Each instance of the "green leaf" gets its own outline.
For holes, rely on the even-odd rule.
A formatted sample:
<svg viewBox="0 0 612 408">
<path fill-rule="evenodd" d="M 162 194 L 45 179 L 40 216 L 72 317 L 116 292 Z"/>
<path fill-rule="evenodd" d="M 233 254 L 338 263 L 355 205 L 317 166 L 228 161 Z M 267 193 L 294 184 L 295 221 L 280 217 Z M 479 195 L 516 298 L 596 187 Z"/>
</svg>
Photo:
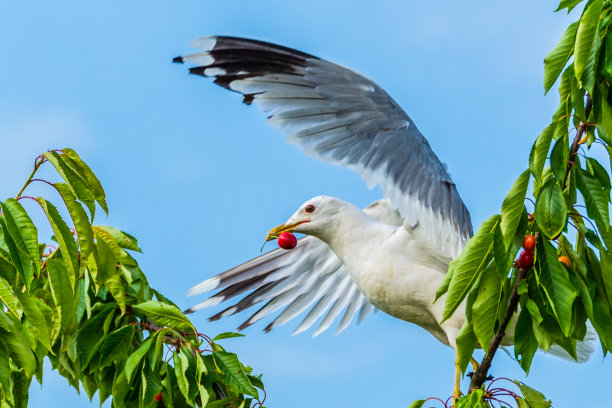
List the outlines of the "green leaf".
<svg viewBox="0 0 612 408">
<path fill-rule="evenodd" d="M 557 125 L 553 123 L 546 127 L 538 137 L 533 145 L 530 157 L 530 169 L 535 178 L 539 181 L 542 180 L 542 175 L 544 167 L 548 154 L 553 136 Z M 521 178 L 519 175 L 519 180 L 515 181 L 515 185 Z"/>
<path fill-rule="evenodd" d="M 120 361 L 126 357 L 131 345 L 132 340 L 134 336 L 135 330 L 134 325 L 127 325 L 116 330 L 107 335 L 105 340 L 100 349 L 100 360 L 103 367 L 111 364 L 111 363 Z"/>
<path fill-rule="evenodd" d="M 544 59 L 544 83 L 545 93 L 547 93 L 558 78 L 574 51 L 574 43 L 579 22 L 577 21 L 568 27 L 555 47 Z"/>
<path fill-rule="evenodd" d="M 500 227 L 504 237 L 504 244 L 507 250 L 508 249 L 513 240 L 522 215 L 527 189 L 529 184 L 530 174 L 529 170 L 526 170 L 518 177 L 511 189 L 505 198 L 502 206 Z"/>
<path fill-rule="evenodd" d="M 35 297 L 27 293 L 17 292 L 17 295 L 26 317 L 31 324 L 28 328 L 34 336 L 47 350 L 51 351 L 50 331 L 49 330 L 48 323 L 43 312 L 40 308 Z"/>
<path fill-rule="evenodd" d="M 109 316 L 113 317 L 116 306 L 115 304 L 106 304 L 98 313 L 92 316 L 78 332 L 77 341 L 78 346 L 81 352 L 81 359 L 82 367 L 86 368 L 89 362 L 104 340 L 106 333 L 104 325 Z"/>
<path fill-rule="evenodd" d="M 40 271 L 40 265 L 41 261 L 38 240 L 38 231 L 28 214 L 21 204 L 15 199 L 10 198 L 1 204 L 2 210 L 5 215 L 8 229 L 16 244 L 19 250 L 27 254 L 31 259 L 37 275 Z"/>
<path fill-rule="evenodd" d="M 84 179 L 92 192 L 96 200 L 100 206 L 108 216 L 108 211 L 105 194 L 104 190 L 100 182 L 88 165 L 83 161 L 75 151 L 69 148 L 62 149 L 65 156 L 64 161 Z"/>
<path fill-rule="evenodd" d="M 594 50 L 592 49 L 598 35 L 598 25 L 603 3 L 603 0 L 593 0 L 588 3 L 580 19 L 576 34 L 574 54 L 574 66 L 575 72 L 582 89 L 592 90 L 592 86 L 585 79 L 592 74 L 588 71 L 594 67 L 586 67 Z"/>
<path fill-rule="evenodd" d="M 563 229 L 566 223 L 567 215 L 567 208 L 560 186 L 554 178 L 549 178 L 539 190 L 535 206 L 535 217 L 541 230 L 548 238 L 552 239 L 556 238 Z"/>
<path fill-rule="evenodd" d="M 225 380 L 234 386 L 238 392 L 246 394 L 259 399 L 258 391 L 252 384 L 245 373 L 242 364 L 240 363 L 236 354 L 222 351 L 219 351 L 212 354 L 219 368 L 225 373 Z"/>
<path fill-rule="evenodd" d="M 232 332 L 225 332 L 216 336 L 211 340 L 216 341 L 223 339 L 239 337 L 245 337 L 245 335 L 240 333 Z"/>
<path fill-rule="evenodd" d="M 188 367 L 188 361 L 184 355 L 175 352 L 173 355 L 174 366 L 174 370 L 179 388 L 181 392 L 187 401 L 190 401 L 189 394 L 189 382 L 185 374 Z"/>
<path fill-rule="evenodd" d="M 454 269 L 445 302 L 442 321 L 447 320 L 457 309 L 489 262 L 493 254 L 494 240 L 494 232 L 500 222 L 500 215 L 494 215 L 483 222 L 477 233 L 469 240 L 461 255 L 450 264 Z"/>
<path fill-rule="evenodd" d="M 449 266 L 446 274 L 439 288 L 437 289 L 434 301 L 434 303 L 442 296 L 447 292 L 454 273 L 454 269 L 455 265 L 451 262 Z"/>
<path fill-rule="evenodd" d="M 64 260 L 71 284 L 74 287 L 76 283 L 76 276 L 78 276 L 79 267 L 77 246 L 72 233 L 55 206 L 41 197 L 37 197 L 36 199 L 42 207 L 50 223 L 59 246 L 60 251 Z"/>
<path fill-rule="evenodd" d="M 530 311 L 527 309 L 522 309 L 519 315 L 514 331 L 514 351 L 516 359 L 527 375 L 529 372 L 533 357 L 538 348 L 538 342 L 532 328 L 532 322 L 530 316 Z"/>
<path fill-rule="evenodd" d="M 19 249 L 20 243 L 17 242 L 20 238 L 18 231 L 10 214 L 6 213 L 0 215 L 0 225 L 3 236 L 3 240 L 9 252 L 12 263 L 15 267 L 21 279 L 24 283 L 28 291 L 35 271 L 32 258 L 24 251 Z M 12 235 L 17 234 L 17 239 Z"/>
<path fill-rule="evenodd" d="M 584 0 L 561 0 L 561 1 L 558 7 L 555 11 L 559 11 L 565 8 L 569 9 L 568 10 L 568 14 L 570 13 L 573 8 Z"/>
<path fill-rule="evenodd" d="M 141 344 L 139 348 L 130 355 L 127 360 L 125 366 L 125 373 L 127 381 L 131 383 L 133 373 L 135 372 L 139 365 L 142 358 L 146 355 L 150 348 L 153 342 L 151 337 Z"/>
<path fill-rule="evenodd" d="M 63 183 L 55 183 L 54 186 L 60 194 L 67 208 L 75 226 L 77 236 L 81 250 L 81 257 L 86 258 L 92 251 L 94 247 L 94 241 L 92 229 L 87 215 L 81 204 L 76 201 L 75 197 L 71 192 L 67 185 Z"/>
<path fill-rule="evenodd" d="M 134 306 L 135 309 L 143 313 L 156 324 L 159 326 L 169 326 L 179 330 L 185 330 L 193 327 L 190 321 L 177 307 L 156 301 L 151 300 Z"/>
<path fill-rule="evenodd" d="M 512 381 L 520 388 L 521 392 L 531 408 L 550 408 L 552 404 L 543 394 L 519 381 Z"/>
<path fill-rule="evenodd" d="M 138 240 L 133 236 L 127 233 L 110 226 L 98 225 L 96 227 L 105 231 L 112 236 L 121 248 L 127 249 L 139 252 L 143 252 L 138 246 Z"/>
<path fill-rule="evenodd" d="M 54 151 L 49 151 L 42 154 L 55 168 L 62 177 L 66 183 L 71 192 L 77 197 L 79 201 L 83 202 L 90 212 L 90 219 L 93 220 L 95 215 L 95 197 L 87 184 L 67 163 L 65 155 Z"/>
<path fill-rule="evenodd" d="M 121 309 L 121 313 L 124 314 L 126 307 L 126 298 L 125 287 L 121 277 L 121 272 L 117 267 L 117 263 L 115 255 L 111 249 L 104 240 L 98 240 L 96 246 L 97 246 L 98 260 L 98 271 L 97 275 L 99 281 L 103 282 L 105 286 L 109 291 Z"/>
<path fill-rule="evenodd" d="M 155 403 L 154 397 L 161 391 L 163 387 L 160 376 L 157 372 L 151 370 L 145 362 L 142 369 L 141 374 L 142 383 L 141 381 L 141 389 L 140 398 L 143 405 L 141 406 L 145 407 Z"/>
<path fill-rule="evenodd" d="M 601 185 L 605 195 L 606 199 L 610 200 L 610 191 L 612 186 L 609 175 L 605 168 L 595 159 L 591 157 L 587 158 L 587 163 L 590 173 L 597 178 Z"/>
<path fill-rule="evenodd" d="M 538 240 L 537 249 L 536 266 L 537 266 L 535 275 L 539 285 L 544 292 L 554 312 L 560 327 L 565 336 L 569 336 L 570 327 L 572 319 L 572 310 L 574 301 L 577 296 L 577 291 L 574 287 L 569 279 L 568 272 L 558 259 L 557 252 L 550 242 L 543 240 Z"/>
<path fill-rule="evenodd" d="M 603 187 L 597 178 L 592 176 L 582 169 L 576 169 L 576 174 L 577 186 L 584 199 L 588 216 L 594 220 L 595 220 L 599 228 L 605 230 L 609 229 L 609 209 L 608 204 L 609 200 L 606 196 Z"/>
<path fill-rule="evenodd" d="M 16 297 L 11 286 L 4 278 L 0 277 L 0 300 L 12 314 L 19 319 L 21 318 L 22 314 L 22 310 Z"/>
<path fill-rule="evenodd" d="M 458 399 L 455 405 L 455 408 L 487 408 L 483 402 L 483 395 L 484 391 L 481 389 L 476 389 L 471 393 L 465 396 Z"/>
<path fill-rule="evenodd" d="M 407 407 L 410 408 L 422 408 L 425 403 L 428 400 L 415 400 Z"/>
<path fill-rule="evenodd" d="M 472 315 L 471 319 L 474 333 L 478 341 L 482 348 L 486 348 L 490 343 L 495 331 L 499 305 L 501 301 L 502 289 L 503 282 L 493 263 L 485 269 L 482 275 L 479 284 L 477 297 L 472 306 Z"/>
<path fill-rule="evenodd" d="M 0 329 L 0 343 L 2 343 L 8 351 L 11 357 L 24 372 L 27 377 L 31 378 L 36 368 L 36 359 L 23 332 L 21 322 L 17 320 L 14 316 L 3 313 L 0 313 L 0 328 L 5 327 L 9 327 L 10 332 L 4 332 Z"/>
<path fill-rule="evenodd" d="M 74 319 L 74 309 L 75 311 L 73 286 L 71 284 L 67 270 L 63 261 L 56 259 L 49 259 L 47 262 L 47 266 L 48 276 L 50 284 L 52 296 L 60 317 L 60 333 L 64 333 L 71 320 Z"/>
<path fill-rule="evenodd" d="M 566 166 L 569 159 L 569 146 L 568 135 L 566 131 L 564 131 L 561 137 L 557 139 L 557 140 L 551 152 L 550 163 L 552 171 L 555 177 L 559 182 L 563 182 L 565 176 Z"/>
</svg>

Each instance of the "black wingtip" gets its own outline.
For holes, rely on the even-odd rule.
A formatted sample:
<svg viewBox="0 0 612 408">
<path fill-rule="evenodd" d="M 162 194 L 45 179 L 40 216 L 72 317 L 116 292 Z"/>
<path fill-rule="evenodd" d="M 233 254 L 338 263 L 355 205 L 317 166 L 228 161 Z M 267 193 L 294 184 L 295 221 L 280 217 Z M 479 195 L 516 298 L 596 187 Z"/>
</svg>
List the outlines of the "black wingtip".
<svg viewBox="0 0 612 408">
<path fill-rule="evenodd" d="M 196 311 L 191 308 L 189 308 L 185 310 L 184 309 L 183 314 L 191 314 L 195 312 Z"/>
<path fill-rule="evenodd" d="M 180 64 L 184 63 L 183 57 L 182 56 L 178 56 L 174 58 L 173 58 L 172 62 L 175 63 L 182 63 Z"/>
</svg>

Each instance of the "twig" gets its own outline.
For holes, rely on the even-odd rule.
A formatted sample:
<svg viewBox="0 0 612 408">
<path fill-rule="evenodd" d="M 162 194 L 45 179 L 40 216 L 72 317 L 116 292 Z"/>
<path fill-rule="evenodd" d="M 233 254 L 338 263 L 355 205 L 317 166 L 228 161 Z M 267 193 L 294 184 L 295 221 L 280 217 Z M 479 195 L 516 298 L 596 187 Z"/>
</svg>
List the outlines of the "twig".
<svg viewBox="0 0 612 408">
<path fill-rule="evenodd" d="M 525 278 L 528 270 L 520 268 L 518 272 L 516 281 L 509 299 L 507 310 L 498 330 L 491 341 L 485 356 L 480 365 L 472 377 L 469 392 L 471 392 L 481 387 L 487 379 L 488 372 L 495 354 L 500 345 L 502 340 L 506 333 L 506 329 L 513 315 L 517 308 L 519 299 L 518 288 L 519 283 Z"/>
</svg>

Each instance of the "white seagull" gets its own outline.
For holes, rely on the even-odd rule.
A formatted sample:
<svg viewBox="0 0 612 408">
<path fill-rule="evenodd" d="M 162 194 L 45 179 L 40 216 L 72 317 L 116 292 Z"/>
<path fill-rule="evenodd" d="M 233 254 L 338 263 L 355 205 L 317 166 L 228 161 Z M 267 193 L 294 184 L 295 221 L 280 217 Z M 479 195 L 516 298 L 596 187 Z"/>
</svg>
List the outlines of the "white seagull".
<svg viewBox="0 0 612 408">
<path fill-rule="evenodd" d="M 260 303 L 266 303 L 237 329 L 241 330 L 282 308 L 276 318 L 266 326 L 265 331 L 281 325 L 310 309 L 294 333 L 304 332 L 325 314 L 313 336 L 320 334 L 343 312 L 336 333 L 346 328 L 357 313 L 359 322 L 375 308 L 423 328 L 444 344 L 456 349 L 456 338 L 466 318 L 464 307 L 459 307 L 453 316 L 441 324 L 444 298 L 434 303 L 436 292 L 445 277 L 450 261 L 459 255 L 472 234 L 470 216 L 449 174 L 413 121 L 383 89 L 371 80 L 347 68 L 305 53 L 274 44 L 242 38 L 217 36 L 198 39 L 193 44 L 200 52 L 174 58 L 175 62 L 194 64 L 189 73 L 215 78 L 215 84 L 242 94 L 244 104 L 257 103 L 268 115 L 269 123 L 283 131 L 289 143 L 296 145 L 310 156 L 357 171 L 370 188 L 379 184 L 385 197 L 362 210 L 351 204 L 336 198 L 320 196 L 308 200 L 283 224 L 271 230 L 268 237 L 275 238 L 280 232 L 289 231 L 307 234 L 292 251 L 277 249 L 204 281 L 191 289 L 189 296 L 217 289 L 223 289 L 186 312 L 192 312 L 246 294 L 242 299 L 209 319 L 214 320 L 237 313 Z"/>
</svg>

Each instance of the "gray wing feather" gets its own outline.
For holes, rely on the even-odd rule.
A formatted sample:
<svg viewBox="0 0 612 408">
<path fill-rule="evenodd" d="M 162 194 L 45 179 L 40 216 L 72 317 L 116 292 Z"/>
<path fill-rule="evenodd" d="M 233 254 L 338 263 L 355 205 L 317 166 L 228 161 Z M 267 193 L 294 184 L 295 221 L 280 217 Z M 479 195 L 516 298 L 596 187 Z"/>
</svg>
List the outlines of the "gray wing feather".
<svg viewBox="0 0 612 408">
<path fill-rule="evenodd" d="M 473 233 L 469 213 L 464 205 L 450 176 L 412 120 L 384 90 L 371 80 L 347 68 L 299 51 L 273 44 L 248 39 L 229 37 L 207 37 L 198 40 L 193 44 L 204 51 L 176 58 L 175 62 L 188 62 L 199 66 L 190 69 L 191 73 L 213 77 L 215 83 L 242 94 L 247 105 L 256 102 L 269 114 L 269 122 L 286 133 L 288 142 L 298 146 L 313 157 L 357 171 L 371 188 L 377 183 L 406 220 L 406 226 L 411 227 L 419 223 L 434 247 L 443 255 L 452 258 L 458 254 Z"/>
<path fill-rule="evenodd" d="M 317 335 L 329 328 L 333 321 L 345 310 L 337 328 L 336 334 L 346 329 L 357 314 L 359 323 L 375 308 L 360 292 L 341 261 L 325 243 L 313 237 L 305 237 L 298 240 L 298 245 L 291 251 L 276 249 L 213 277 L 197 285 L 189 291 L 189 296 L 218 289 L 220 290 L 206 300 L 187 310 L 187 314 L 200 309 L 220 304 L 233 299 L 237 301 L 209 318 L 215 320 L 239 313 L 257 305 L 264 304 L 237 328 L 241 330 L 274 313 L 281 310 L 274 320 L 264 328 L 267 332 L 294 319 L 311 308 L 292 334 L 297 334 L 308 329 L 322 316 L 327 313 L 314 335 Z M 371 204 L 363 210 L 376 220 L 394 225 L 402 225 L 402 220 L 398 212 L 393 209 L 388 199 L 382 199 Z"/>
</svg>

